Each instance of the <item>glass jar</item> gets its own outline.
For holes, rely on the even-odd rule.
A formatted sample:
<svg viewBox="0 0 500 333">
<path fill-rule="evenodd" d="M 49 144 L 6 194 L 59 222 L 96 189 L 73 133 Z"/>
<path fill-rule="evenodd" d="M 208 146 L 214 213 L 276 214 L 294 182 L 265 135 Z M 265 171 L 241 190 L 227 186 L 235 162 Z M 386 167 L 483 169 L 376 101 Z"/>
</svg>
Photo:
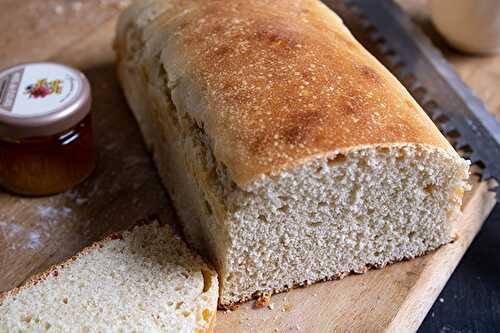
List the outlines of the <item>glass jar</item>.
<svg viewBox="0 0 500 333">
<path fill-rule="evenodd" d="M 54 194 L 68 189 L 78 184 L 88 177 L 96 165 L 90 112 L 91 98 L 89 83 L 82 73 L 63 65 L 52 63 L 32 63 L 15 66 L 0 73 L 0 186 L 7 190 L 18 194 L 34 196 Z"/>
</svg>

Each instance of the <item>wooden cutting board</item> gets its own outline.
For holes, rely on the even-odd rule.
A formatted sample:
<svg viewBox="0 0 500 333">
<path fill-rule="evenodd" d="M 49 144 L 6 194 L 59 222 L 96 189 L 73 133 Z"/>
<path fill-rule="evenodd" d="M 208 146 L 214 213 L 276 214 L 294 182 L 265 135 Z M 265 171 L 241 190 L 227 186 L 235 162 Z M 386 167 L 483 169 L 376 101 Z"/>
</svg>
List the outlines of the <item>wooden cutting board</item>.
<svg viewBox="0 0 500 333">
<path fill-rule="evenodd" d="M 0 291 L 5 291 L 19 284 L 28 277 L 69 256 L 108 232 L 126 228 L 142 219 L 158 219 L 174 224 L 174 217 L 153 165 L 143 146 L 139 132 L 123 97 L 115 76 L 114 54 L 111 47 L 117 15 L 126 4 L 126 0 L 53 0 L 49 1 L 27 0 L 0 0 L 0 68 L 25 61 L 46 60 L 62 62 L 81 69 L 88 77 L 92 86 L 94 99 L 93 110 L 94 130 L 99 160 L 97 170 L 84 184 L 68 192 L 48 198 L 20 198 L 0 191 Z M 335 331 L 370 332 L 389 331 L 400 332 L 416 330 L 494 205 L 493 195 L 487 192 L 487 184 L 474 178 L 472 190 L 466 195 L 463 216 L 458 225 L 459 240 L 427 256 L 363 274 L 351 276 L 343 280 L 321 283 L 272 297 L 274 308 L 254 309 L 252 303 L 245 304 L 238 311 L 218 313 L 216 332 L 331 332 Z M 500 58 L 471 58 L 447 53 L 448 57 L 466 81 L 479 91 L 489 107 L 499 114 L 500 96 L 494 92 L 500 81 Z M 400 0 L 418 19 L 423 17 L 423 0 Z"/>
</svg>

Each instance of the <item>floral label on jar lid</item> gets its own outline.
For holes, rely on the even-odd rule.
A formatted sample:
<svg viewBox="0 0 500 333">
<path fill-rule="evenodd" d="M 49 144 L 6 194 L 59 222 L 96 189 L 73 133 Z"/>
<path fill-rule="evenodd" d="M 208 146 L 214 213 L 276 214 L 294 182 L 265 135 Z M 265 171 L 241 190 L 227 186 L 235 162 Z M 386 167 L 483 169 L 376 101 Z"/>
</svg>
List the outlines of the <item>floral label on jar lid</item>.
<svg viewBox="0 0 500 333">
<path fill-rule="evenodd" d="M 7 112 L 17 116 L 35 116 L 52 112 L 65 106 L 73 100 L 78 94 L 81 88 L 81 81 L 77 74 L 63 66 L 47 63 L 36 63 L 21 67 L 17 67 L 10 71 L 3 73 L 0 77 L 0 112 Z"/>
<path fill-rule="evenodd" d="M 61 94 L 62 90 L 62 86 L 63 80 L 52 80 L 52 81 L 45 79 L 40 79 L 34 84 L 28 85 L 25 89 L 24 94 L 29 96 L 29 98 L 44 98 L 51 94 Z"/>
</svg>

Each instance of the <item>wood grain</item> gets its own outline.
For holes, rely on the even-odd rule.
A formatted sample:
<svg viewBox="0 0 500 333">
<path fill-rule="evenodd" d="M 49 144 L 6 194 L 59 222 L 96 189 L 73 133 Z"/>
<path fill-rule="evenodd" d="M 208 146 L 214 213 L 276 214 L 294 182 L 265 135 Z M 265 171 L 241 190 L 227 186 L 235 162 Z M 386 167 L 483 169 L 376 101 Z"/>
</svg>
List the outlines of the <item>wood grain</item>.
<svg viewBox="0 0 500 333">
<path fill-rule="evenodd" d="M 11 9 L 20 18 L 18 26 L 5 11 L 0 12 L 0 25 L 4 24 L 4 15 L 13 25 L 0 26 L 7 32 L 21 32 L 17 39 L 32 40 L 36 45 L 37 36 L 32 35 L 31 25 L 22 21 L 29 18 L 19 7 L 25 6 L 28 13 L 36 5 L 47 24 L 60 33 L 44 41 L 44 56 L 40 58 L 41 51 L 23 43 L 17 44 L 15 39 L 1 39 L 0 48 L 3 52 L 11 50 L 14 56 L 5 55 L 0 58 L 0 67 L 11 65 L 13 58 L 20 61 L 35 60 L 59 61 L 81 69 L 88 77 L 92 87 L 93 101 L 92 112 L 95 142 L 98 149 L 98 164 L 94 173 L 85 183 L 70 191 L 55 196 L 43 198 L 20 198 L 0 191 L 0 291 L 7 290 L 17 285 L 28 277 L 69 256 L 110 231 L 127 228 L 139 220 L 158 215 L 162 220 L 172 220 L 168 201 L 152 163 L 143 146 L 140 133 L 124 99 L 116 78 L 112 44 L 115 22 L 119 9 L 112 6 L 102 6 L 99 1 L 92 1 L 94 6 L 100 8 L 99 14 L 95 14 L 89 0 L 72 21 L 71 31 L 67 33 L 66 19 L 62 19 L 46 2 L 34 1 L 24 1 Z M 56 2 L 68 9 L 71 2 Z M 36 27 L 37 16 L 31 19 L 32 25 Z M 20 48 L 24 48 L 23 53 L 19 53 Z"/>
<path fill-rule="evenodd" d="M 139 220 L 158 217 L 172 223 L 175 219 L 153 165 L 144 148 L 139 131 L 122 95 L 115 76 L 114 54 L 111 48 L 116 18 L 120 10 L 119 2 L 95 0 L 81 1 L 82 5 L 75 9 L 75 1 L 65 0 L 40 1 L 36 0 L 0 0 L 0 32 L 0 68 L 24 61 L 47 60 L 62 62 L 81 69 L 89 77 L 94 98 L 93 109 L 94 130 L 99 159 L 97 170 L 85 183 L 68 192 L 48 198 L 21 198 L 0 191 L 0 291 L 5 291 L 17 285 L 29 276 L 70 255 L 110 231 L 126 228 Z M 273 309 L 254 309 L 252 303 L 245 304 L 238 311 L 218 313 L 216 332 L 271 332 L 277 331 L 318 332 L 378 332 L 383 331 L 396 332 L 415 331 L 493 206 L 494 202 L 492 194 L 487 192 L 487 184 L 474 181 L 474 189 L 467 194 L 463 218 L 459 224 L 457 241 L 425 257 L 336 281 L 322 283 L 272 297 Z M 500 96 L 494 91 L 500 80 L 500 57 L 476 58 L 457 54 L 445 48 L 445 53 L 463 77 L 485 101 L 492 111 L 500 116 Z M 415 15 L 421 24 L 432 32 L 421 0 L 400 0 L 402 4 Z"/>
</svg>

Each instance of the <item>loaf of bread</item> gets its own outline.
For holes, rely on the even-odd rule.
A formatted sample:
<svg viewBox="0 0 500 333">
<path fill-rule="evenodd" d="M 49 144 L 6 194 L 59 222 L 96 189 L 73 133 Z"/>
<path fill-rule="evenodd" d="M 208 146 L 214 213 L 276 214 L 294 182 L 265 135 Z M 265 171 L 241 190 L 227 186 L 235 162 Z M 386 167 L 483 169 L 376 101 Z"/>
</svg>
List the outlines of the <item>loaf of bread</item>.
<svg viewBox="0 0 500 333">
<path fill-rule="evenodd" d="M 322 280 L 333 279 L 427 253 L 452 240 L 454 222 L 458 217 L 468 174 L 468 163 L 458 155 L 402 85 L 356 41 L 337 15 L 317 0 L 150 0 L 138 2 L 123 13 L 118 24 L 116 44 L 119 77 L 130 105 L 178 213 L 187 240 L 214 264 L 220 276 L 220 306 L 227 307 L 263 293 L 272 293 Z"/>
<path fill-rule="evenodd" d="M 188 249 L 181 239 L 174 235 L 168 226 L 154 224 L 136 227 L 133 231 L 111 236 L 91 246 L 69 260 L 32 279 L 23 286 L 0 296 L 0 332 L 10 333 L 37 332 L 73 333 L 110 332 L 177 332 L 189 333 L 212 332 L 215 321 L 218 295 L 217 273 L 206 265 L 199 256 Z"/>
</svg>

